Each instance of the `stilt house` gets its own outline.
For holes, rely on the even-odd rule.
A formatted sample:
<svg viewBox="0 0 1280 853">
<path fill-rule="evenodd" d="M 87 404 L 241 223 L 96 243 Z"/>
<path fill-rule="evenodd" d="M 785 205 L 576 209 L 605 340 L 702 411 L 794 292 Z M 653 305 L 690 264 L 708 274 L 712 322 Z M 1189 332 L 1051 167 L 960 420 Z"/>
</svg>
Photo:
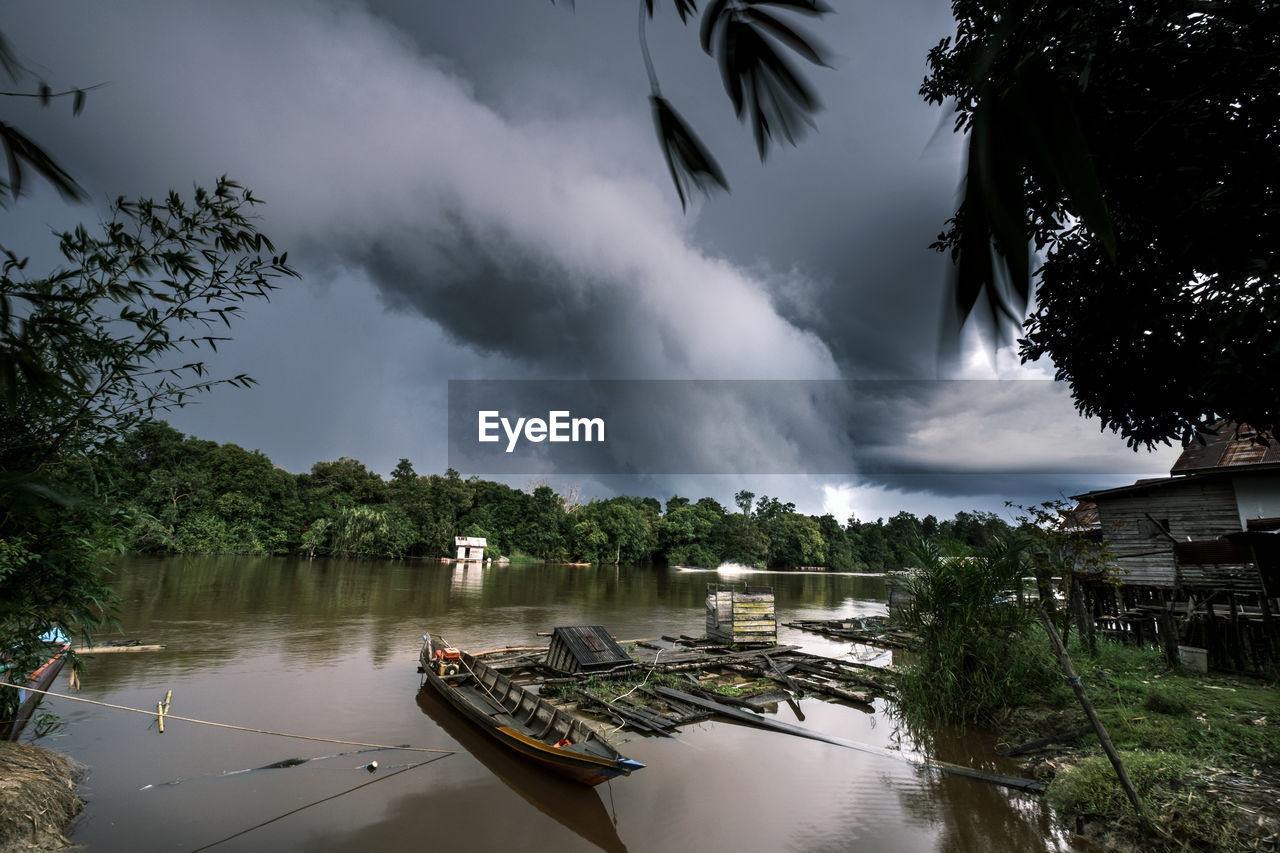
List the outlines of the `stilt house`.
<svg viewBox="0 0 1280 853">
<path fill-rule="evenodd" d="M 1106 591 L 1094 589 L 1094 614 L 1115 631 L 1143 633 L 1145 623 L 1162 611 L 1181 616 L 1180 641 L 1209 648 L 1211 663 L 1233 669 L 1256 669 L 1276 665 L 1280 650 L 1280 514 L 1280 442 L 1258 443 L 1249 429 L 1225 425 L 1203 445 L 1194 444 L 1182 453 L 1166 478 L 1139 481 L 1132 485 L 1090 492 L 1075 498 L 1096 505 L 1098 530 L 1114 554 L 1121 576 L 1114 603 L 1105 601 Z"/>
</svg>

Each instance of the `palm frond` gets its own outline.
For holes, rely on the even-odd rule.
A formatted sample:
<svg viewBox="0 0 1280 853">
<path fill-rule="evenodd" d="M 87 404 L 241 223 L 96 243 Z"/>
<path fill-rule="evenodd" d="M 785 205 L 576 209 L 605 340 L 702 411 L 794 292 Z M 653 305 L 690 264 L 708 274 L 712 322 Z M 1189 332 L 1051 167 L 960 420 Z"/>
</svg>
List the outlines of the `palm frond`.
<svg viewBox="0 0 1280 853">
<path fill-rule="evenodd" d="M 830 8 L 816 0 L 770 0 L 714 0 L 704 11 L 700 34 L 703 49 L 717 59 L 724 85 L 737 117 L 751 124 L 760 157 L 766 158 L 771 143 L 782 139 L 794 145 L 814 125 L 812 116 L 821 109 L 821 103 L 812 87 L 779 50 L 780 46 L 814 64 L 828 66 L 825 49 L 811 37 L 801 32 L 766 7 L 770 6 L 815 15 L 824 14 Z"/>
<path fill-rule="evenodd" d="M 0 188 L 6 191 L 11 197 L 16 198 L 23 189 L 24 167 L 29 167 L 52 184 L 64 198 L 74 201 L 81 201 L 88 198 L 84 191 L 65 170 L 49 157 L 37 144 L 11 125 L 0 121 L 0 144 L 4 148 L 8 169 L 8 182 L 0 181 Z"/>
<path fill-rule="evenodd" d="M 688 188 L 696 188 L 706 195 L 718 187 L 728 191 L 728 183 L 719 165 L 684 120 L 665 98 L 655 94 L 650 97 L 655 128 L 663 155 L 680 198 L 683 209 L 687 209 Z"/>
</svg>

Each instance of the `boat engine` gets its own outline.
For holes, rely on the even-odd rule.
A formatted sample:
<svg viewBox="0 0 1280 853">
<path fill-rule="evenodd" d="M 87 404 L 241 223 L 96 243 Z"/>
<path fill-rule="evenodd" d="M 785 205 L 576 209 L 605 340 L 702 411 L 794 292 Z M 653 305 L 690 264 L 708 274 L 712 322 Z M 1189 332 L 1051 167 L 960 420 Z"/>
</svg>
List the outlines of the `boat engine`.
<svg viewBox="0 0 1280 853">
<path fill-rule="evenodd" d="M 460 671 L 462 662 L 461 653 L 457 648 L 447 648 L 436 649 L 434 653 L 434 661 L 435 671 L 438 676 L 448 676 L 457 675 Z"/>
</svg>

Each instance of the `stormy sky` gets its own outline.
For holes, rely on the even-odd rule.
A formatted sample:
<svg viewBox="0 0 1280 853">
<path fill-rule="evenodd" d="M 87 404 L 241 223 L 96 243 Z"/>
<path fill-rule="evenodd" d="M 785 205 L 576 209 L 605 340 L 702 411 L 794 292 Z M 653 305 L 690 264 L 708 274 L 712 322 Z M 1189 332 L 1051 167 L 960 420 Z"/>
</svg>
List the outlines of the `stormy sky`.
<svg viewBox="0 0 1280 853">
<path fill-rule="evenodd" d="M 231 175 L 266 200 L 261 226 L 304 276 L 262 304 L 252 304 L 213 364 L 219 376 L 247 372 L 260 381 L 254 390 L 221 389 L 169 418 L 184 433 L 261 450 L 291 472 L 346 454 L 386 476 L 402 456 L 423 474 L 447 467 L 448 380 L 852 380 L 862 392 L 842 406 L 763 404 L 750 393 L 685 394 L 654 417 L 667 441 L 691 459 L 685 472 L 631 465 L 627 473 L 540 474 L 554 486 L 578 485 L 584 494 L 710 495 L 727 504 L 740 488 L 793 500 L 802 511 L 872 519 L 906 509 L 921 515 L 1033 502 L 1167 472 L 1177 451 L 1137 454 L 1075 413 L 1047 363 L 1027 366 L 965 333 L 958 359 L 938 357 L 947 272 L 945 258 L 927 249 L 954 208 L 963 150 L 943 112 L 917 96 L 928 49 L 953 29 L 946 0 L 834 4 L 837 14 L 804 25 L 824 43 L 835 67 L 806 69 L 826 107 L 798 147 L 775 149 L 762 166 L 748 130 L 736 121 L 713 62 L 662 0 L 647 34 L 662 89 L 719 158 L 733 190 L 681 209 L 653 133 L 633 2 L 579 0 L 575 8 L 525 0 L 94 2 L 3 3 L 4 32 L 26 65 L 56 89 L 93 86 L 82 113 L 7 99 L 4 118 L 39 140 L 93 196 L 93 206 L 68 208 L 41 186 L 0 216 L 0 245 L 51 264 L 49 230 L 100 217 L 108 198 L 163 194 Z M 494 477 L 523 488 L 529 474 Z"/>
</svg>

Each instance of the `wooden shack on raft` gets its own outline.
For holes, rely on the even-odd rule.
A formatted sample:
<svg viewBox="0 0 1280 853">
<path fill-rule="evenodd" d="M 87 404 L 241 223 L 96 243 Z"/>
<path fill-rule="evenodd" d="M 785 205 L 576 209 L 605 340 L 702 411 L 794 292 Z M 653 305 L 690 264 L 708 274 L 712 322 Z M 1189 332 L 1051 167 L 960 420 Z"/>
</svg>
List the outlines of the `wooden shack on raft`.
<svg viewBox="0 0 1280 853">
<path fill-rule="evenodd" d="M 1103 583 L 1086 585 L 1086 596 L 1095 621 L 1106 631 L 1143 642 L 1159 638 L 1170 648 L 1175 636 L 1178 644 L 1207 649 L 1210 664 L 1220 669 L 1263 670 L 1280 665 L 1280 441 L 1260 437 L 1247 427 L 1223 424 L 1201 444 L 1192 444 L 1181 455 L 1167 476 L 1076 496 L 1084 507 L 1093 504 L 1097 535 L 1108 544 L 1119 570 L 1119 586 Z"/>
<path fill-rule="evenodd" d="M 603 626 L 572 626 L 554 628 L 545 663 L 547 667 L 557 672 L 571 675 L 612 671 L 635 665 L 634 661 Z"/>
<path fill-rule="evenodd" d="M 746 586 L 733 586 L 709 584 L 707 588 L 706 607 L 706 632 L 709 639 L 728 644 L 775 644 L 777 637 L 774 594 L 772 587 Z"/>
</svg>

